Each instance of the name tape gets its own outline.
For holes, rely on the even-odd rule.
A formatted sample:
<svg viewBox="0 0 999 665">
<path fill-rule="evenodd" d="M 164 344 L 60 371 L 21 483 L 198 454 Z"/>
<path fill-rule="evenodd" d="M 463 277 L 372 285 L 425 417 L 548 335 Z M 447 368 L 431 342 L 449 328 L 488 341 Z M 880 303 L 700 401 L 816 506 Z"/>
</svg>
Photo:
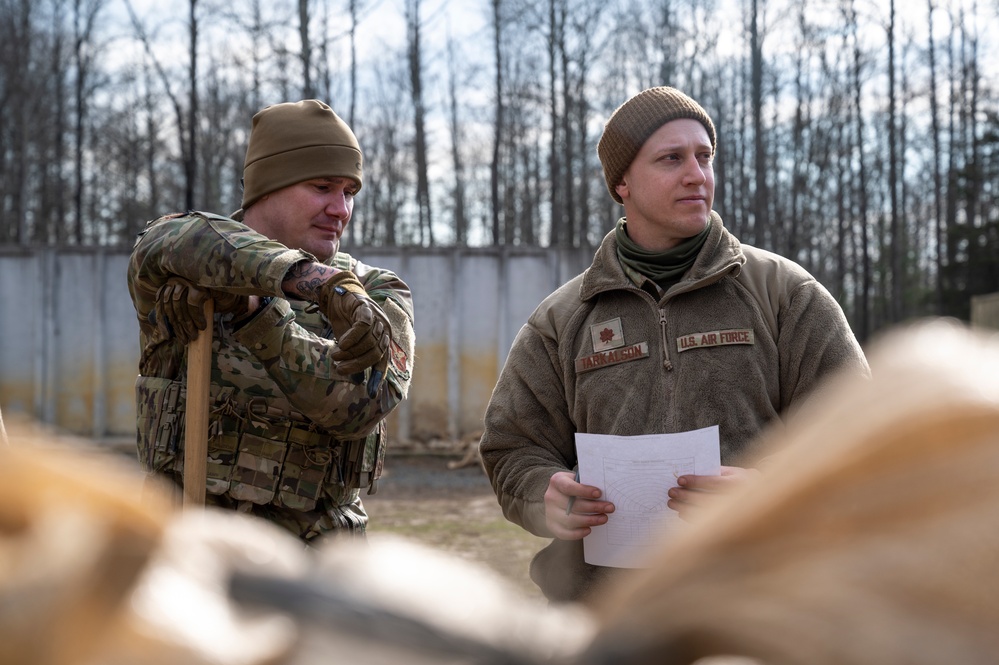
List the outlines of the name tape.
<svg viewBox="0 0 999 665">
<path fill-rule="evenodd" d="M 575 362 L 575 367 L 577 374 L 596 369 L 648 357 L 649 351 L 647 342 L 641 342 L 633 345 L 608 351 L 598 352 L 591 355 L 579 358 Z"/>
</svg>

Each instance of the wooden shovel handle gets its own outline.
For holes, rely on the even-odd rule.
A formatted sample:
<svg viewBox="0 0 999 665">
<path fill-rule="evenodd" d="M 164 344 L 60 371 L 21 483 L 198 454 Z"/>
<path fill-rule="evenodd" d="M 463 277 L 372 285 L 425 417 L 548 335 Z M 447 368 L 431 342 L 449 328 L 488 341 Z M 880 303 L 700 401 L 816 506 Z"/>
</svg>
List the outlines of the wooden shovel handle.
<svg viewBox="0 0 999 665">
<path fill-rule="evenodd" d="M 184 508 L 201 507 L 205 505 L 207 475 L 207 450 L 210 392 L 212 343 L 214 303 L 209 297 L 204 304 L 205 320 L 208 324 L 188 346 L 185 446 L 184 453 Z"/>
</svg>

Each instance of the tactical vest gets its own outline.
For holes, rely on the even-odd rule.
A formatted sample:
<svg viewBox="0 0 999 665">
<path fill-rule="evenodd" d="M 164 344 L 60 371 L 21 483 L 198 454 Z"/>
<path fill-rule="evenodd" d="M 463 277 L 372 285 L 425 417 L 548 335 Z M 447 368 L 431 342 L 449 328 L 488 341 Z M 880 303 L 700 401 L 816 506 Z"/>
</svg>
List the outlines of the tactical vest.
<svg viewBox="0 0 999 665">
<path fill-rule="evenodd" d="M 207 468 L 207 492 L 257 504 L 275 504 L 302 511 L 312 510 L 324 492 L 336 506 L 352 501 L 358 489 L 366 487 L 371 495 L 382 470 L 386 448 L 383 422 L 364 439 L 345 441 L 335 438 L 297 411 L 248 351 L 228 338 L 217 314 L 213 353 Z M 146 471 L 183 473 L 183 445 L 186 397 L 186 382 L 163 378 L 139 376 L 136 382 L 138 449 L 141 464 Z M 297 322 L 314 334 L 330 338 L 332 334 L 324 318 L 307 304 L 291 301 Z M 224 354 L 225 363 L 218 362 Z"/>
</svg>

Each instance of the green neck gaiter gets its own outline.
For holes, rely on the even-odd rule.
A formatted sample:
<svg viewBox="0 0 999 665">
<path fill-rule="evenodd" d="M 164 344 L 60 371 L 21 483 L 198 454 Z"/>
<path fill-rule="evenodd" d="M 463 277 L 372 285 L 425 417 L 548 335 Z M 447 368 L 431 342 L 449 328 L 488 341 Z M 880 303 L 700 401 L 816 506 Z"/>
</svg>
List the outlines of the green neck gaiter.
<svg viewBox="0 0 999 665">
<path fill-rule="evenodd" d="M 708 235 L 711 227 L 710 219 L 703 230 L 697 235 L 685 240 L 675 247 L 664 252 L 653 252 L 643 249 L 628 237 L 626 229 L 626 219 L 621 217 L 616 227 L 615 234 L 619 259 L 624 266 L 649 278 L 664 290 L 677 283 L 686 271 L 692 266 Z"/>
</svg>

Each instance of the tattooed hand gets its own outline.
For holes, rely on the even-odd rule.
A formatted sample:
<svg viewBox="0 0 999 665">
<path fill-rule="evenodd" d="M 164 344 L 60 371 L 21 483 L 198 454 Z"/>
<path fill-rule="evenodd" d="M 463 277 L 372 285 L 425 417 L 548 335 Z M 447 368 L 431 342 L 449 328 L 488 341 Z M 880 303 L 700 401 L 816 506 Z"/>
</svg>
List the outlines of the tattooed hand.
<svg viewBox="0 0 999 665">
<path fill-rule="evenodd" d="M 282 287 L 286 294 L 299 297 L 304 300 L 318 303 L 318 289 L 338 271 L 330 266 L 316 262 L 303 261 L 294 265 L 287 273 L 282 283 Z"/>
<path fill-rule="evenodd" d="M 387 368 L 391 334 L 390 323 L 381 309 L 367 294 L 362 285 L 352 272 L 337 270 L 323 264 L 302 262 L 290 270 L 283 283 L 286 292 L 316 303 L 329 321 L 337 340 L 337 349 L 331 356 L 338 364 L 338 372 L 348 375 L 363 373 L 369 367 L 373 367 L 367 386 L 369 396 L 374 397 Z"/>
</svg>

